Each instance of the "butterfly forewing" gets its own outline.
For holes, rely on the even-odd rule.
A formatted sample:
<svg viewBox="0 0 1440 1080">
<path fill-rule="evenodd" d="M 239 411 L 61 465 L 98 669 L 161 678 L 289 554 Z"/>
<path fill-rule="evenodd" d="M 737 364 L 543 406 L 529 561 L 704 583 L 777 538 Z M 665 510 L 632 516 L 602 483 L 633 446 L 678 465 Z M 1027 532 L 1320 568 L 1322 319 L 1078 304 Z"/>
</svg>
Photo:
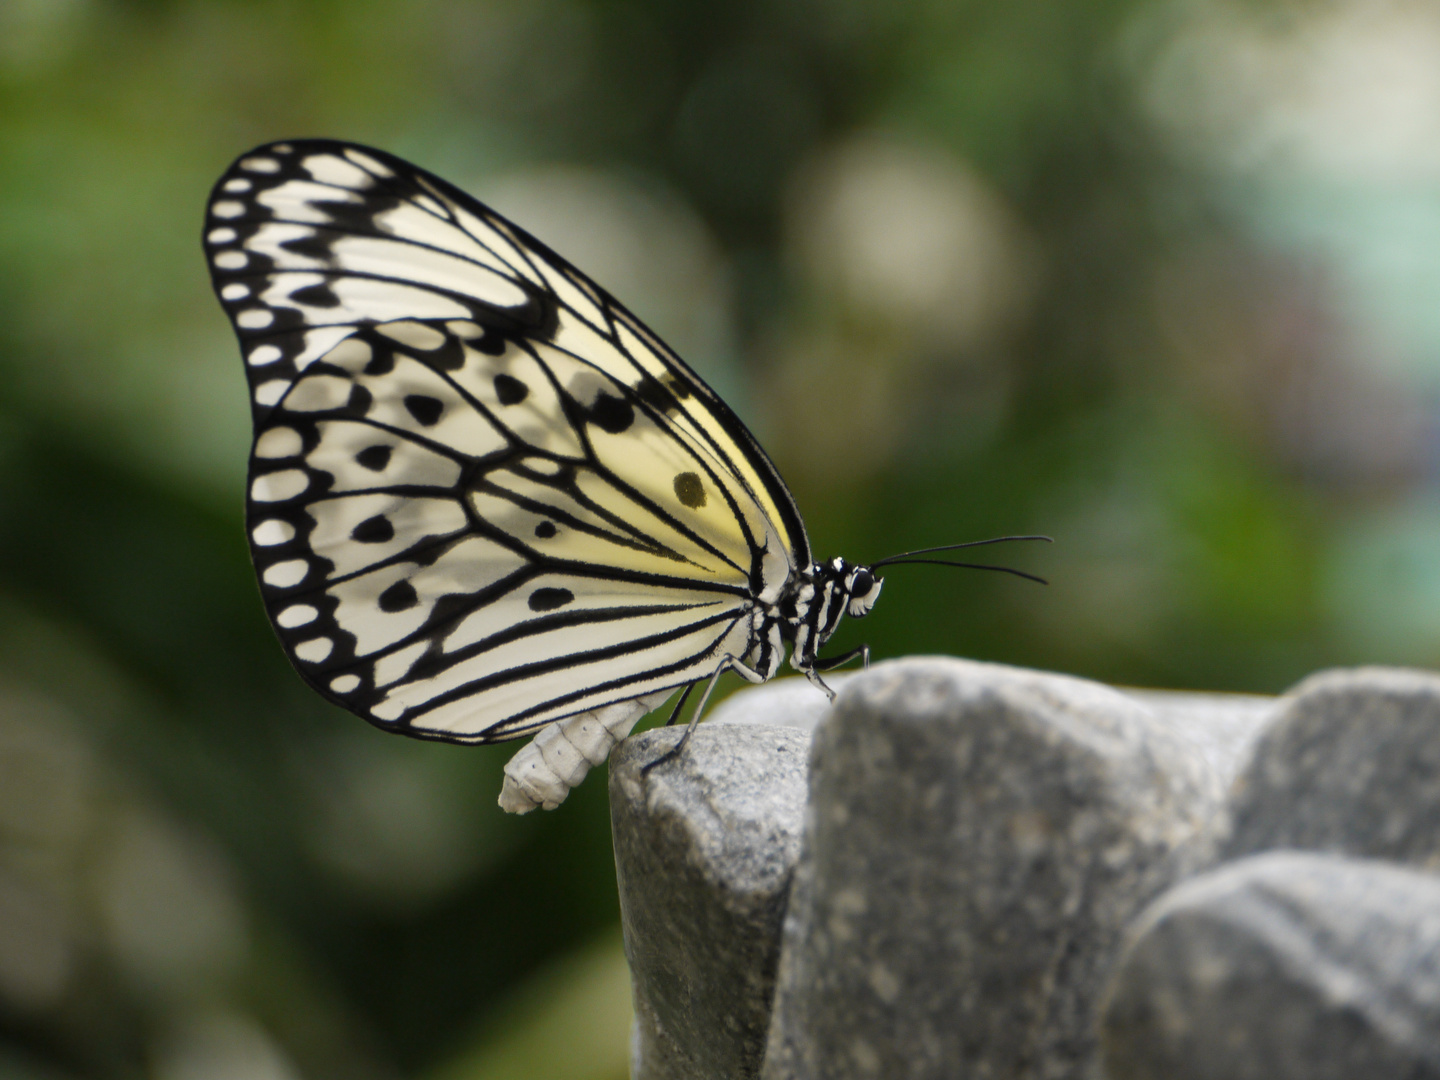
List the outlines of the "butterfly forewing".
<svg viewBox="0 0 1440 1080">
<path fill-rule="evenodd" d="M 608 295 L 532 238 L 449 185 L 377 151 L 317 141 L 271 145 L 240 158 L 215 188 L 205 235 L 216 287 L 243 344 L 256 423 L 248 511 L 252 549 L 271 619 L 301 674 L 324 694 L 382 725 L 432 737 L 486 741 L 524 734 L 554 719 L 706 678 L 725 654 L 742 656 L 751 644 L 750 609 L 810 558 L 798 517 L 775 471 L 743 426 L 697 377 Z"/>
</svg>

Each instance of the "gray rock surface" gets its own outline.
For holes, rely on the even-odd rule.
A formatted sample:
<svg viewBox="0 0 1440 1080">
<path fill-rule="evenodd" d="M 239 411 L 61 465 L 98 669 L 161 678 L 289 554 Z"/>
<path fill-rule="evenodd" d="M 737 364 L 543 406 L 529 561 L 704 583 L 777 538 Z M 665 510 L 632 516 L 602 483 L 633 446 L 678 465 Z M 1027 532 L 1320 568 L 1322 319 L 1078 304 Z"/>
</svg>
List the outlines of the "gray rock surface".
<svg viewBox="0 0 1440 1080">
<path fill-rule="evenodd" d="M 1135 700 L 1096 683 L 953 659 L 914 659 L 881 664 L 850 679 L 814 739 L 804 847 L 793 887 L 763 1076 L 770 1080 L 863 1077 L 1074 1077 L 1094 1063 L 1096 1003 L 1129 917 L 1187 870 L 1187 844 L 1200 833 L 1219 805 L 1220 785 L 1199 751 Z"/>
<path fill-rule="evenodd" d="M 1197 747 L 1225 785 L 1229 785 L 1247 759 L 1256 740 L 1274 711 L 1278 698 L 1254 695 L 1116 687 L 1118 691 L 1146 706 L 1178 735 Z M 813 731 L 832 707 L 826 696 L 801 676 L 787 676 L 756 687 L 741 688 L 709 712 L 706 723 L 789 726 Z M 825 674 L 826 682 L 838 692 L 857 672 Z"/>
<path fill-rule="evenodd" d="M 831 703 L 825 693 L 801 676 L 786 676 L 758 686 L 742 688 L 728 697 L 708 713 L 704 722 L 708 724 L 731 724 L 796 727 L 811 732 L 831 709 Z M 853 673 L 826 673 L 825 682 L 838 692 Z"/>
<path fill-rule="evenodd" d="M 682 754 L 645 775 L 640 769 L 676 743 L 682 728 L 656 729 L 624 741 L 610 760 L 610 797 L 623 927 L 636 1008 L 632 1069 L 634 1080 L 727 1079 L 757 1076 L 763 1051 L 778 958 L 781 922 L 800 842 L 810 733 L 793 728 L 701 725 Z"/>
<path fill-rule="evenodd" d="M 1158 719 L 1200 751 L 1223 785 L 1228 786 L 1247 762 L 1259 737 L 1274 717 L 1278 699 L 1273 697 L 1240 694 L 1125 688 L 1116 688 L 1153 710 Z"/>
<path fill-rule="evenodd" d="M 1352 1080 L 1372 1078 L 1440 1078 L 1440 877 L 1379 862 L 1297 852 L 1273 852 L 1232 863 L 1172 889 L 1144 914 L 1111 988 L 1102 1023 L 1104 1076 L 1111 1080 Z"/>
<path fill-rule="evenodd" d="M 1380 667 L 1322 672 L 1302 682 L 1280 702 L 1275 716 L 1258 741 L 1249 764 L 1237 780 L 1229 804 L 1230 835 L 1221 855 L 1227 859 L 1275 848 L 1307 849 L 1402 861 L 1440 871 L 1440 675 Z"/>
</svg>

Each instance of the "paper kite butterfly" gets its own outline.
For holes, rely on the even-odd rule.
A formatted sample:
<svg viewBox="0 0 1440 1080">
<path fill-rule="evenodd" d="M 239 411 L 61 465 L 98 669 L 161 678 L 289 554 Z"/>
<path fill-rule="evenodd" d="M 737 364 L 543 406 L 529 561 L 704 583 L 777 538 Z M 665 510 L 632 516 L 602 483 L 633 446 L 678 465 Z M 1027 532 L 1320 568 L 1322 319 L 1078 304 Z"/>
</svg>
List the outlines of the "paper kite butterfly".
<svg viewBox="0 0 1440 1080">
<path fill-rule="evenodd" d="M 484 744 L 539 733 L 508 765 L 500 805 L 513 812 L 556 805 L 641 717 L 672 693 L 732 670 L 756 683 L 774 676 L 789 644 L 792 665 L 823 688 L 818 673 L 859 653 L 822 662 L 816 655 L 844 615 L 864 616 L 883 584 L 866 566 L 814 561 L 797 507 L 773 464 L 734 412 L 632 313 L 544 244 L 447 182 L 384 152 L 326 139 L 267 144 L 239 158 L 217 183 L 209 204 L 203 240 L 215 288 L 241 342 L 256 430 L 249 470 L 247 529 L 266 610 L 289 657 L 311 687 L 380 727 L 418 737 Z"/>
</svg>

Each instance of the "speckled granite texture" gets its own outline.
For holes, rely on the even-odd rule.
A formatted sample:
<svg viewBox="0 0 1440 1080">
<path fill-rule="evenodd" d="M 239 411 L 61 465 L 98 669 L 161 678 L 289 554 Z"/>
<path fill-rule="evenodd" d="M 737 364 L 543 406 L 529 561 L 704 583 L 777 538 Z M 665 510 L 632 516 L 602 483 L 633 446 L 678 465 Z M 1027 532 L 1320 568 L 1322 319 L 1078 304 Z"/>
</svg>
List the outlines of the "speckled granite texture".
<svg viewBox="0 0 1440 1080">
<path fill-rule="evenodd" d="M 737 693 L 701 728 L 679 759 L 642 773 L 680 734 L 668 729 L 629 739 L 611 761 L 611 796 L 621 900 L 637 1010 L 633 1075 L 644 1080 L 757 1077 L 773 1080 L 952 1077 L 1117 1080 L 1359 1076 L 1440 1077 L 1440 773 L 1440 677 L 1388 668 L 1322 672 L 1280 699 L 1111 688 L 1075 678 L 946 658 L 912 658 L 844 677 L 835 706 L 800 679 Z"/>
</svg>

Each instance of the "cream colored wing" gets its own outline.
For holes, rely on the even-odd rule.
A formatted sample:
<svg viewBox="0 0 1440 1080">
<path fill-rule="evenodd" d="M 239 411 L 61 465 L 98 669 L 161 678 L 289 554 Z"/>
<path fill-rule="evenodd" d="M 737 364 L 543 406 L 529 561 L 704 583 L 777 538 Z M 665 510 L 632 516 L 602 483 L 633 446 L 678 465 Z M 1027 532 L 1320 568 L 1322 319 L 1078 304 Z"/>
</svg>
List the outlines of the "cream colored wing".
<svg viewBox="0 0 1440 1080">
<path fill-rule="evenodd" d="M 707 677 L 725 654 L 742 656 L 752 644 L 750 614 L 759 599 L 771 599 L 809 552 L 793 505 L 769 462 L 727 407 L 624 309 L 547 249 L 460 192 L 390 156 L 333 142 L 298 142 L 265 147 L 239 160 L 215 188 L 206 237 L 216 288 L 243 342 L 256 422 L 248 516 L 254 558 L 271 620 L 302 676 L 325 695 L 387 729 L 465 742 L 520 736 L 558 718 L 654 694 Z"/>
</svg>

